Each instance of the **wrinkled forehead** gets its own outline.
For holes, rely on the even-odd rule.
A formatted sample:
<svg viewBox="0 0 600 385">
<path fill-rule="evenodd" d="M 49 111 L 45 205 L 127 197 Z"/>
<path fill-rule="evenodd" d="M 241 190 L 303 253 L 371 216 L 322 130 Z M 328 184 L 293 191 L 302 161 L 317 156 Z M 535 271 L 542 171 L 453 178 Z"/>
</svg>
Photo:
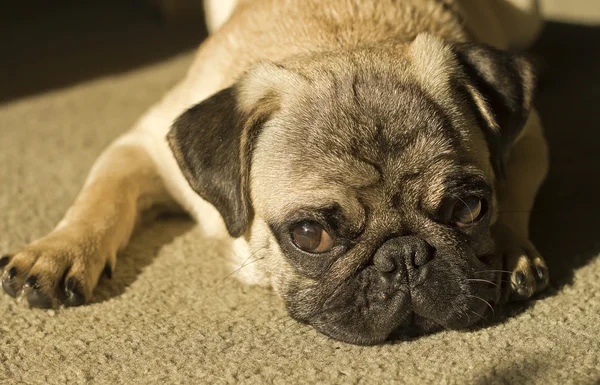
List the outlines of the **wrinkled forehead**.
<svg viewBox="0 0 600 385">
<path fill-rule="evenodd" d="M 389 81 L 385 76 L 371 74 L 336 77 L 325 85 L 314 85 L 309 93 L 302 94 L 292 103 L 282 108 L 265 126 L 256 144 L 251 169 L 252 193 L 257 211 L 272 216 L 284 215 L 310 203 L 322 207 L 336 203 L 349 210 L 361 211 L 363 206 L 358 202 L 363 191 L 375 191 L 374 187 L 379 186 L 380 190 L 395 193 L 396 188 L 419 188 L 425 179 L 430 184 L 442 185 L 446 176 L 457 173 L 466 167 L 477 168 L 469 157 L 468 146 L 470 138 L 457 126 L 456 118 L 450 115 L 432 98 L 414 83 Z M 268 207 L 260 207 L 268 196 Z M 440 186 L 437 194 L 444 194 Z"/>
</svg>

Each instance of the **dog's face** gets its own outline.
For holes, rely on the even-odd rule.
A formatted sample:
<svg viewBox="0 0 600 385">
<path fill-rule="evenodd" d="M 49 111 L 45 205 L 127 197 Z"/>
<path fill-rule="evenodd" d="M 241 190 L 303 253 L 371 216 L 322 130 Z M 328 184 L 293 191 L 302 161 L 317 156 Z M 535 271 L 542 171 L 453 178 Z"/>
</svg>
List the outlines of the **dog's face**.
<svg viewBox="0 0 600 385">
<path fill-rule="evenodd" d="M 481 46 L 451 45 L 424 34 L 408 45 L 389 45 L 349 53 L 300 58 L 283 65 L 262 64 L 249 73 L 238 84 L 219 93 L 181 115 L 168 137 L 177 159 L 191 186 L 220 211 L 232 236 L 246 236 L 253 248 L 264 254 L 274 288 L 282 296 L 291 315 L 330 336 L 350 343 L 371 344 L 385 340 L 394 330 L 404 327 L 429 331 L 441 328 L 462 328 L 478 321 L 499 296 L 501 260 L 495 256 L 490 230 L 496 216 L 495 190 L 508 149 L 524 123 L 531 100 L 532 73 L 527 62 Z"/>
</svg>

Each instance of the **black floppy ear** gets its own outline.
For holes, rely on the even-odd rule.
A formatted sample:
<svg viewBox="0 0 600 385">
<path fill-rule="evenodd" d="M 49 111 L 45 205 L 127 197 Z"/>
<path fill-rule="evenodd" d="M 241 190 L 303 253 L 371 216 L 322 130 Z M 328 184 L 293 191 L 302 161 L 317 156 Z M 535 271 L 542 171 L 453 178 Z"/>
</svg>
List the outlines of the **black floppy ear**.
<svg viewBox="0 0 600 385">
<path fill-rule="evenodd" d="M 241 146 L 243 133 L 248 117 L 238 108 L 235 87 L 230 87 L 219 92 L 184 112 L 174 123 L 168 135 L 168 142 L 183 173 L 192 188 L 203 198 L 215 206 L 224 219 L 227 229 L 232 236 L 237 237 L 243 234 L 247 228 L 252 214 L 246 186 L 247 182 L 243 176 L 243 162 L 248 162 Z"/>
<path fill-rule="evenodd" d="M 496 175 L 501 179 L 505 178 L 505 164 L 512 145 L 525 125 L 531 108 L 535 87 L 535 75 L 532 63 L 523 56 L 509 53 L 487 46 L 479 44 L 464 43 L 454 45 L 453 48 L 463 68 L 466 78 L 463 87 L 468 99 L 475 108 L 476 115 L 485 133 Z"/>
<path fill-rule="evenodd" d="M 236 84 L 219 92 L 184 112 L 173 124 L 167 138 L 179 166 L 193 190 L 210 203 L 219 211 L 231 236 L 238 237 L 244 234 L 252 221 L 253 213 L 249 190 L 250 166 L 253 147 L 265 121 L 280 108 L 281 99 L 294 89 L 294 84 L 299 78 L 281 66 L 270 63 L 259 63 Z"/>
</svg>

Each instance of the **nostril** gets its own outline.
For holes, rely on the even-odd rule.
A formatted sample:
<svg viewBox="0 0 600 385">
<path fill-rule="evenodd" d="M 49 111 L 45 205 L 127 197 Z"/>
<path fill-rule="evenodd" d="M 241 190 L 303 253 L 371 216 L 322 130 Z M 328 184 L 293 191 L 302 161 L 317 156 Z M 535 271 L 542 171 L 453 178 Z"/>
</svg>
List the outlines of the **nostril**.
<svg viewBox="0 0 600 385">
<path fill-rule="evenodd" d="M 427 263 L 431 259 L 428 256 L 420 253 L 414 253 L 413 256 L 413 265 L 416 267 L 421 267 Z"/>
<path fill-rule="evenodd" d="M 432 248 L 428 245 L 424 245 L 424 247 L 419 247 L 413 252 L 412 259 L 413 265 L 416 267 L 422 267 L 433 259 L 433 252 Z"/>
</svg>

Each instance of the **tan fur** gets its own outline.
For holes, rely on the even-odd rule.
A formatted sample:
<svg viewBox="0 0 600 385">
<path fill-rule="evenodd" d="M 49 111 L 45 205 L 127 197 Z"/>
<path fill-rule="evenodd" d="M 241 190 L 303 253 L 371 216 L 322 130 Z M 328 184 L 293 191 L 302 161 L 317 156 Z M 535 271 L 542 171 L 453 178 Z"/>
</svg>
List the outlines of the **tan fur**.
<svg viewBox="0 0 600 385">
<path fill-rule="evenodd" d="M 139 214 L 153 205 L 168 201 L 161 180 L 156 176 L 152 162 L 145 152 L 136 146 L 118 145 L 108 149 L 97 161 L 83 190 L 64 218 L 50 234 L 36 241 L 13 257 L 12 264 L 19 273 L 19 279 L 22 283 L 27 277 L 22 273 L 27 272 L 29 276 L 36 276 L 41 289 L 53 293 L 62 290 L 54 277 L 76 278 L 82 285 L 81 289 L 86 298 L 91 298 L 92 292 L 105 268 L 112 270 L 116 264 L 117 253 L 125 247 L 130 237 Z M 55 306 L 59 305 L 56 298 L 52 298 Z"/>
<path fill-rule="evenodd" d="M 536 195 L 540 185 L 547 174 L 549 165 L 548 147 L 542 131 L 541 122 L 535 109 L 531 114 L 522 134 L 512 149 L 508 164 L 506 185 L 498 187 L 499 211 L 498 223 L 511 231 L 513 236 L 506 240 L 506 235 L 502 236 L 499 245 L 507 255 L 505 267 L 512 272 L 510 281 L 515 282 L 517 273 L 521 272 L 525 275 L 527 282 L 525 291 L 518 294 L 522 297 L 528 298 L 536 292 L 542 291 L 548 283 L 548 276 L 541 287 L 536 286 L 536 269 L 540 267 L 547 269 L 545 262 L 529 239 L 529 219 Z"/>
<path fill-rule="evenodd" d="M 491 10 L 485 18 L 495 22 L 491 32 L 485 34 L 473 12 L 481 3 L 445 1 L 452 7 L 444 7 L 439 1 L 409 0 L 402 1 L 316 0 L 289 1 L 275 0 L 242 0 L 228 18 L 228 9 L 215 19 L 213 28 L 218 31 L 202 44 L 186 78 L 140 120 L 133 130 L 108 149 L 98 161 L 78 199 L 57 228 L 48 236 L 13 254 L 3 276 L 6 281 L 9 268 L 16 267 L 21 284 L 28 275 L 37 274 L 43 290 L 54 295 L 62 289 L 57 283 L 67 270 L 82 282 L 85 298 L 89 298 L 105 265 L 116 266 L 116 253 L 126 245 L 139 214 L 154 204 L 175 201 L 198 219 L 206 234 L 219 237 L 229 243 L 221 218 L 212 206 L 195 195 L 181 173 L 164 139 L 172 121 L 188 107 L 229 86 L 249 72 L 242 85 L 241 108 L 248 110 L 264 97 L 271 98 L 267 110 L 273 115 L 256 145 L 250 178 L 253 201 L 257 214 L 250 232 L 235 242 L 239 250 L 249 252 L 261 249 L 272 273 L 256 272 L 247 279 L 256 283 L 272 283 L 277 290 L 293 272 L 265 224 L 274 219 L 281 219 L 301 202 L 327 203 L 337 196 L 356 222 L 353 226 L 360 228 L 363 215 L 355 197 L 346 194 L 331 178 L 340 177 L 362 186 L 372 184 L 375 173 L 367 163 L 331 163 L 332 177 L 327 179 L 320 175 L 303 174 L 302 180 L 293 179 L 294 164 L 286 163 L 285 155 L 270 150 L 278 147 L 277 135 L 272 134 L 283 121 L 278 107 L 295 105 L 308 98 L 306 82 L 327 86 L 327 72 L 348 68 L 340 65 L 340 56 L 324 52 L 347 52 L 347 57 L 358 62 L 357 71 L 365 65 L 419 84 L 455 119 L 464 119 L 465 127 L 462 134 L 471 141 L 470 157 L 490 182 L 494 177 L 482 135 L 453 105 L 450 82 L 458 67 L 445 41 L 467 41 L 475 36 L 478 40 L 506 48 L 528 42 L 535 33 L 530 31 L 521 39 L 506 32 L 507 20 L 497 20 Z M 546 149 L 539 121 L 534 113 L 510 157 L 507 188 L 499 191 L 500 214 L 496 226 L 509 229 L 503 232 L 509 269 L 525 273 L 528 280 L 532 280 L 534 264 L 544 264 L 527 239 L 528 215 L 510 216 L 508 207 L 526 211 L 531 209 L 536 191 L 547 169 Z M 441 183 L 432 174 L 431 205 L 438 201 L 443 193 Z M 397 62 L 397 67 L 376 68 L 380 62 L 388 63 Z M 340 266 L 335 273 L 342 278 L 348 266 Z M 274 66 L 272 62 L 283 62 L 288 71 Z M 529 297 L 536 289 L 529 285 L 524 296 Z M 275 196 L 267 186 L 279 185 Z M 314 54 L 320 58 L 313 66 Z M 439 170 L 453 165 L 439 165 Z M 343 176 L 344 169 L 352 175 Z M 408 164 L 411 154 L 406 154 Z"/>
</svg>

